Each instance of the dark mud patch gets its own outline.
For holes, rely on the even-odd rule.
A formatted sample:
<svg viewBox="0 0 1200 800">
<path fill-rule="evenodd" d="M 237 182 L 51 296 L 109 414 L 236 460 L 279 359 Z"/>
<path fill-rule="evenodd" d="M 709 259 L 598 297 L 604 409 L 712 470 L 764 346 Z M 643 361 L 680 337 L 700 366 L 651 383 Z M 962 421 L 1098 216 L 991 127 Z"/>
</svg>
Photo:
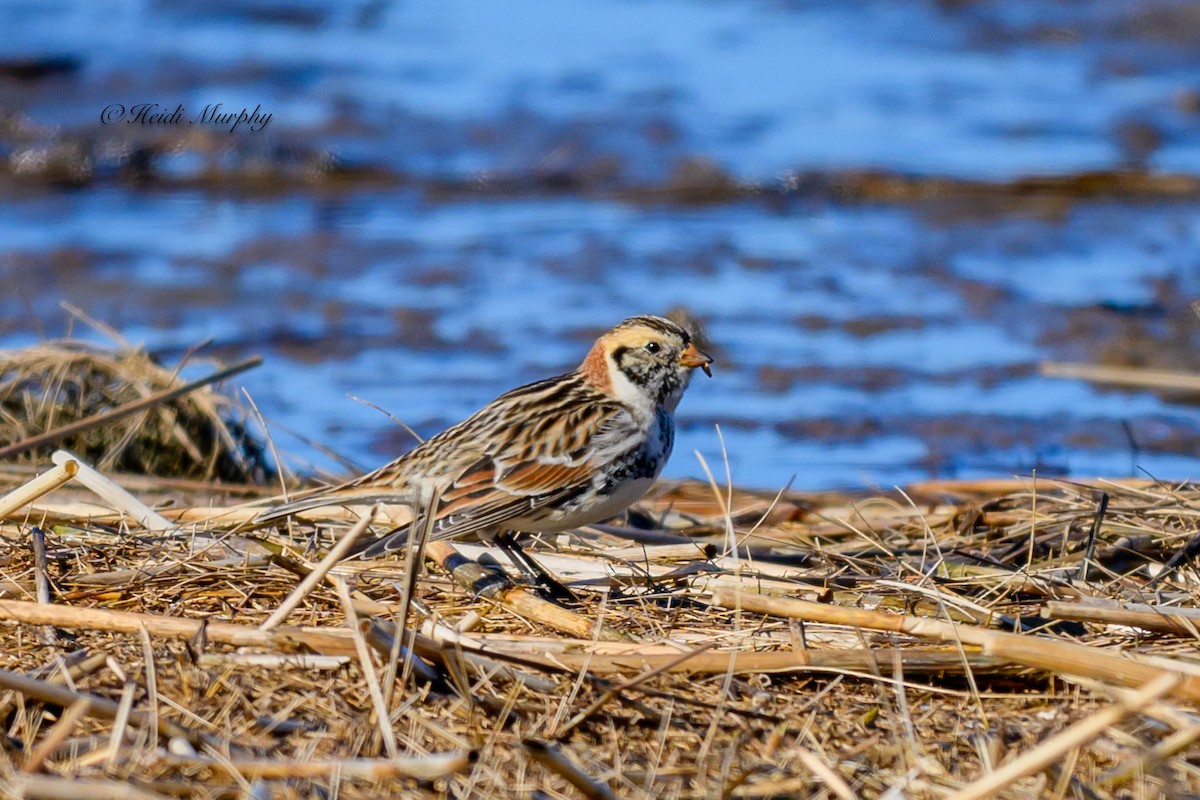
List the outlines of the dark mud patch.
<svg viewBox="0 0 1200 800">
<path fill-rule="evenodd" d="M 1073 357 L 1107 365 L 1200 373 L 1200 317 L 1189 298 L 1174 281 L 1162 281 L 1158 285 L 1154 302 L 1126 306 L 1092 305 L 1066 310 L 1038 338 L 1039 343 Z"/>
<path fill-rule="evenodd" d="M 1065 213 L 1072 204 L 1119 199 L 1128 203 L 1200 199 L 1200 177 L 1187 174 L 1134 170 L 1102 171 L 990 181 L 867 170 L 799 171 L 765 182 L 737 178 L 705 158 L 683 155 L 659 182 L 648 183 L 632 169 L 623 168 L 615 155 L 598 162 L 502 172 L 491 170 L 459 178 L 397 169 L 386 164 L 355 161 L 294 134 L 268 147 L 218 133 L 165 134 L 126 138 L 47 134 L 19 121 L 9 124 L 16 134 L 0 138 L 0 191 L 19 194 L 39 190 L 125 186 L 161 191 L 200 191 L 219 196 L 270 198 L 299 193 L 339 194 L 408 188 L 432 202 L 451 203 L 484 199 L 498 200 L 572 196 L 592 200 L 611 200 L 641 206 L 704 206 L 754 202 L 774 212 L 809 210 L 821 204 L 897 204 L 917 206 L 947 222 L 1018 213 L 1054 217 Z"/>
</svg>

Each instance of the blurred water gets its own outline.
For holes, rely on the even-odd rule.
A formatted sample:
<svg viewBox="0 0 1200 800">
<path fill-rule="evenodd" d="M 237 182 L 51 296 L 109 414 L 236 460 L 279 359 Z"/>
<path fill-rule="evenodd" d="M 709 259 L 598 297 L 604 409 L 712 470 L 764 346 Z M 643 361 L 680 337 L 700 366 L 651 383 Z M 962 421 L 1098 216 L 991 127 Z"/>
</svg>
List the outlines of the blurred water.
<svg viewBox="0 0 1200 800">
<path fill-rule="evenodd" d="M 329 2 L 149 3 L 138 1 L 16 2 L 5 4 L 10 49 L 21 54 L 71 54 L 87 65 L 86 85 L 70 104 L 57 92 L 35 102 L 42 121 L 94 121 L 105 102 L 182 104 L 194 112 L 217 101 L 232 109 L 260 104 L 275 114 L 277 128 L 307 129 L 374 158 L 390 158 L 410 169 L 443 172 L 509 168 L 543 156 L 546 134 L 562 125 L 587 129 L 588 146 L 616 152 L 640 170 L 652 167 L 655 155 L 691 151 L 711 156 L 740 177 L 761 177 L 803 167 L 874 166 L 910 171 L 995 177 L 1104 168 L 1122 159 L 1117 129 L 1127 119 L 1147 120 L 1170 131 L 1152 161 L 1164 169 L 1194 171 L 1200 155 L 1196 116 L 1176 106 L 1180 92 L 1196 91 L 1197 44 L 1182 32 L 1198 20 L 1183 4 L 1103 2 L 1065 6 L 1039 3 L 721 2 L 666 0 L 650 3 L 565 0 L 550 7 L 527 0 L 496 5 L 467 2 L 338 4 Z M 519 114 L 534 122 L 524 130 L 506 130 L 505 120 Z M 472 144 L 472 125 L 493 129 Z M 359 130 L 336 132 L 349 118 Z M 1160 28 L 1180 26 L 1177 41 Z M 644 128 L 659 124 L 657 144 Z"/>
<path fill-rule="evenodd" d="M 815 201 L 783 204 L 755 197 L 697 205 L 637 202 L 616 191 L 439 192 L 438 183 L 560 171 L 602 176 L 608 187 L 668 185 L 681 165 L 706 159 L 734 181 L 762 182 L 803 171 L 869 168 L 939 178 L 999 180 L 1136 166 L 1200 176 L 1200 116 L 1187 99 L 1200 90 L 1200 43 L 1163 33 L 1193 12 L 1172 3 L 1126 5 L 661 2 L 525 4 L 312 2 L 229 4 L 117 2 L 6 3 L 0 23 L 12 57 L 70 56 L 79 66 L 43 80 L 0 78 L 0 108 L 11 122 L 0 143 L 10 165 L 0 195 L 0 347 L 62 332 L 64 299 L 172 359 L 206 338 L 222 357 L 264 352 L 268 365 L 243 379 L 268 419 L 374 466 L 412 444 L 385 416 L 348 398 L 352 394 L 383 406 L 427 436 L 468 414 L 506 388 L 575 366 L 595 333 L 628 315 L 684 307 L 703 322 L 719 361 L 713 380 L 698 379 L 683 402 L 673 476 L 702 475 L 693 450 L 719 465 L 718 423 L 735 481 L 755 487 L 891 484 L 923 477 L 1061 472 L 1200 477 L 1196 409 L 1150 393 L 1111 391 L 1039 377 L 1035 365 L 1048 357 L 1197 368 L 1200 336 L 1186 301 L 1200 295 L 1200 198 L 1072 198 L 1004 204 Z M 265 131 L 201 136 L 188 129 L 141 131 L 97 122 L 105 104 L 264 106 L 274 117 Z M 212 168 L 274 163 L 300 152 L 383 174 L 378 184 L 295 184 L 278 191 L 247 191 L 235 179 L 196 184 Z M 39 137 L 121 157 L 90 156 L 88 179 L 66 189 L 16 170 Z M 156 183 L 130 182 L 122 171 L 145 135 L 154 139 Z M 311 448 L 279 434 L 284 448 L 328 466 Z"/>
</svg>

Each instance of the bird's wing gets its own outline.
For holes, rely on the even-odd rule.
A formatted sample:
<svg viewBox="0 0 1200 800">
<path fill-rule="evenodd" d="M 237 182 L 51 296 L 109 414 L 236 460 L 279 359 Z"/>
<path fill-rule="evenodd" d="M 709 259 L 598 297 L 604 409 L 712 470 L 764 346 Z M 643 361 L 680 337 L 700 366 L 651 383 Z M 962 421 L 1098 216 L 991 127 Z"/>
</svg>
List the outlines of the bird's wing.
<svg viewBox="0 0 1200 800">
<path fill-rule="evenodd" d="M 568 413 L 546 414 L 533 424 L 540 429 L 527 437 L 518 432 L 492 441 L 492 452 L 481 455 L 444 487 L 438 506 L 432 535 L 437 538 L 448 538 L 499 527 L 549 506 L 568 501 L 593 486 L 597 470 L 620 451 L 636 446 L 638 429 L 632 415 L 620 404 L 605 402 L 577 406 Z M 371 545 L 365 553 L 370 557 L 405 547 L 409 533 L 406 527 Z"/>
<path fill-rule="evenodd" d="M 642 432 L 630 409 L 596 391 L 573 373 L 518 388 L 498 398 L 478 413 L 421 444 L 411 452 L 366 475 L 293 502 L 265 510 L 255 521 L 264 522 L 312 508 L 349 505 L 366 506 L 376 502 L 410 506 L 422 484 L 441 490 L 432 534 L 441 539 L 494 528 L 574 497 L 592 484 L 597 469 L 638 444 Z M 409 535 L 403 528 L 369 546 L 368 555 L 401 548 Z"/>
</svg>

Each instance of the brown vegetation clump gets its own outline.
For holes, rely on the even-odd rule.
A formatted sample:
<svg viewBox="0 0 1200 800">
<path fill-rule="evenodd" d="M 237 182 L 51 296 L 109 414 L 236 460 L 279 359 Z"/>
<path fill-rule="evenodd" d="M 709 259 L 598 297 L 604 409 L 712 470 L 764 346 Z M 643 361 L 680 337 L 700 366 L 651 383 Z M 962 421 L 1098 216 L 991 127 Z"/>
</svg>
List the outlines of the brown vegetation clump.
<svg viewBox="0 0 1200 800">
<path fill-rule="evenodd" d="M 103 471 L 244 483 L 261 483 L 274 473 L 261 444 L 247 430 L 244 411 L 235 400 L 205 385 L 184 395 L 10 456 L 24 463 L 44 464 L 55 449 L 67 449 Z M 177 370 L 158 364 L 144 349 L 129 347 L 105 348 L 78 340 L 62 339 L 15 350 L 0 351 L 0 448 L 17 445 L 31 438 L 147 398 L 184 384 Z"/>
</svg>

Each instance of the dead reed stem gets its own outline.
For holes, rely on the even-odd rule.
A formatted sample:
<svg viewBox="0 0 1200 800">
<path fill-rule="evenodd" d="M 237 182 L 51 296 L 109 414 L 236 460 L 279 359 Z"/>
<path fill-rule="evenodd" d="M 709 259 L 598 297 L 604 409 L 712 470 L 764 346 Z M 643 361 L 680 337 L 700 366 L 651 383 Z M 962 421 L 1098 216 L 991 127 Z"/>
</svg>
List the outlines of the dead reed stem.
<svg viewBox="0 0 1200 800">
<path fill-rule="evenodd" d="M 1080 621 L 1100 624 L 1129 626 L 1154 631 L 1159 631 L 1197 638 L 1200 624 L 1200 610 L 1192 608 L 1178 608 L 1169 606 L 1109 607 L 1059 601 L 1051 601 L 1046 604 L 1046 614 L 1051 619 Z"/>
<path fill-rule="evenodd" d="M 525 738 L 522 743 L 528 753 L 532 756 L 533 760 L 564 778 L 585 797 L 591 800 L 615 800 L 616 796 L 609 787 L 586 773 L 557 747 L 551 743 L 532 738 Z"/>
<path fill-rule="evenodd" d="M 1158 389 L 1181 390 L 1200 393 L 1200 375 L 1183 372 L 1077 363 L 1045 362 L 1042 366 L 1042 374 L 1051 377 L 1082 379 L 1100 383 Z"/>
<path fill-rule="evenodd" d="M 297 761 L 230 759 L 226 761 L 176 756 L 168 756 L 163 759 L 178 766 L 195 767 L 205 766 L 224 771 L 232 770 L 240 776 L 253 779 L 285 779 L 330 777 L 336 775 L 343 778 L 374 781 L 398 778 L 410 778 L 423 781 L 433 781 L 466 770 L 473 762 L 476 756 L 470 751 L 452 751 L 413 757 L 378 759 L 352 759 L 340 760 L 320 759 Z"/>
<path fill-rule="evenodd" d="M 25 800 L 79 800 L 84 797 L 90 800 L 170 800 L 169 796 L 139 787 L 126 781 L 98 779 L 63 778 L 41 775 L 24 775 L 12 781 L 13 797 Z"/>
<path fill-rule="evenodd" d="M 33 774 L 40 770 L 45 762 L 71 733 L 79 722 L 90 710 L 90 698 L 82 697 L 69 706 L 21 766 L 21 771 L 27 774 Z"/>
<path fill-rule="evenodd" d="M 260 365 L 263 358 L 254 356 L 204 377 L 176 387 L 162 391 L 118 407 L 0 448 L 0 461 L 43 446 L 57 443 L 69 437 L 112 422 L 184 396 L 208 385 L 213 384 Z"/>
<path fill-rule="evenodd" d="M 77 474 L 80 465 L 74 460 L 56 466 L 0 498 L 0 518 L 7 517 L 69 481 Z"/>
<path fill-rule="evenodd" d="M 993 795 L 1019 779 L 1050 765 L 1071 750 L 1085 745 L 1127 716 L 1138 713 L 1158 698 L 1172 691 L 1179 681 L 1179 676 L 1164 672 L 1130 696 L 1077 723 L 988 775 L 965 787 L 955 795 L 956 800 L 979 800 Z"/>
<path fill-rule="evenodd" d="M 158 514 L 140 501 L 130 493 L 71 453 L 63 450 L 59 450 L 52 454 L 52 461 L 61 467 L 74 463 L 77 470 L 75 478 L 117 511 L 127 515 L 140 525 L 152 531 L 165 531 L 173 529 L 175 525 Z"/>
<path fill-rule="evenodd" d="M 371 659 L 370 650 L 362 633 L 349 591 L 344 581 L 336 580 L 338 593 L 346 619 L 346 625 L 352 637 L 359 663 L 365 677 L 371 700 L 375 708 L 375 712 L 380 735 L 389 759 L 398 758 L 398 748 L 392 726 L 390 713 L 384 698 L 377 674 Z"/>
<path fill-rule="evenodd" d="M 375 515 L 377 506 L 371 512 L 352 527 L 329 551 L 326 555 L 303 579 L 271 616 L 259 626 L 260 630 L 266 632 L 278 627 L 316 586 L 324 580 L 327 573 L 348 554 L 362 533 L 366 531 Z"/>
<path fill-rule="evenodd" d="M 66 688 L 4 670 L 0 670 L 0 687 L 19 693 L 31 699 L 68 708 L 76 703 L 84 702 L 87 715 L 111 720 L 117 717 L 120 704 L 95 696 L 85 696 Z M 162 719 L 143 711 L 133 711 L 129 717 L 130 721 L 140 726 L 155 725 L 159 733 L 168 737 L 180 737 L 198 744 L 202 741 L 200 734 L 170 721 Z"/>
<path fill-rule="evenodd" d="M 341 629 L 319 629 L 284 627 L 265 632 L 252 626 L 203 620 L 68 606 L 56 604 L 41 604 L 24 601 L 0 600 L 0 618 L 35 625 L 51 625 L 66 629 L 83 629 L 136 634 L 143 626 L 153 636 L 190 640 L 203 633 L 207 640 L 241 646 L 255 646 L 287 651 L 301 645 L 329 655 L 353 655 L 354 649 L 349 632 Z"/>
<path fill-rule="evenodd" d="M 1128 687 L 1147 684 L 1169 673 L 1165 669 L 1111 654 L 1099 648 L 1046 638 L 988 630 L 926 618 L 899 615 L 728 590 L 718 589 L 712 593 L 712 604 L 723 607 L 830 624 L 907 634 L 918 637 L 978 646 L 984 654 L 1026 666 L 1058 673 L 1074 674 Z M 1200 701 L 1200 675 L 1181 674 L 1178 682 L 1169 686 L 1177 698 Z M 1180 671 L 1188 668 L 1180 663 Z"/>
</svg>

